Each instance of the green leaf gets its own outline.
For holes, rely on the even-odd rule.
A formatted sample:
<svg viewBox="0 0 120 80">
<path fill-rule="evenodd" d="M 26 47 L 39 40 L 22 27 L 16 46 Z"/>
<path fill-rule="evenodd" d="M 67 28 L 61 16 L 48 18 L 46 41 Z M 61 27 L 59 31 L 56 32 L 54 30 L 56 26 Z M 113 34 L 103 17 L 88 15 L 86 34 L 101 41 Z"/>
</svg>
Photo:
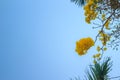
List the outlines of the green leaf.
<svg viewBox="0 0 120 80">
<path fill-rule="evenodd" d="M 87 71 L 87 80 L 108 80 L 109 78 L 108 79 L 108 74 L 111 70 L 112 64 L 113 63 L 109 61 L 112 60 L 110 58 L 106 58 L 101 64 L 99 63 L 97 63 L 92 66 L 91 66 L 89 71 Z"/>
<path fill-rule="evenodd" d="M 85 4 L 85 0 L 71 0 L 72 3 L 73 1 L 76 5 L 80 6 L 84 6 Z"/>
</svg>

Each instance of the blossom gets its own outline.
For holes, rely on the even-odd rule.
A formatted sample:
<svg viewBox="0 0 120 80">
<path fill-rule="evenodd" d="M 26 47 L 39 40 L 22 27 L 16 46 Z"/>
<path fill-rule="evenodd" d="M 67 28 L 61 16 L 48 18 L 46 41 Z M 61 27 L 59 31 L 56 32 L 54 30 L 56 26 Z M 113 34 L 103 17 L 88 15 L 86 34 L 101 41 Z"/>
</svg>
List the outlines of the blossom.
<svg viewBox="0 0 120 80">
<path fill-rule="evenodd" d="M 84 15 L 86 16 L 85 20 L 89 25 L 91 22 L 91 20 L 95 20 L 98 14 L 97 10 L 96 12 L 97 4 L 94 2 L 99 2 L 96 0 L 97 1 L 92 0 L 88 0 L 86 1 L 87 3 L 84 7 L 85 12 Z"/>
<path fill-rule="evenodd" d="M 89 38 L 83 38 L 76 42 L 76 47 L 75 51 L 80 55 L 83 55 L 87 53 L 88 49 L 94 45 L 94 42 L 92 38 L 88 37 Z"/>
<path fill-rule="evenodd" d="M 110 20 L 108 20 L 105 24 L 105 28 L 109 30 L 110 28 L 109 29 Z"/>
<path fill-rule="evenodd" d="M 98 53 L 101 49 L 98 45 L 97 48 Z"/>
<path fill-rule="evenodd" d="M 95 60 L 93 60 L 93 63 L 96 64 L 98 62 Z"/>
<path fill-rule="evenodd" d="M 103 32 L 100 33 L 100 38 L 99 38 L 104 46 L 105 46 L 108 41 L 110 41 L 110 39 L 111 37 L 107 34 Z"/>
<path fill-rule="evenodd" d="M 105 20 L 105 14 L 102 14 L 102 20 Z"/>
<path fill-rule="evenodd" d="M 93 54 L 93 58 L 100 58 L 101 54 L 99 53 L 98 53 L 94 55 Z"/>
<path fill-rule="evenodd" d="M 105 51 L 108 49 L 105 47 L 104 50 Z"/>
<path fill-rule="evenodd" d="M 98 58 L 102 55 L 99 53 L 95 55 L 96 57 L 97 58 Z"/>
</svg>

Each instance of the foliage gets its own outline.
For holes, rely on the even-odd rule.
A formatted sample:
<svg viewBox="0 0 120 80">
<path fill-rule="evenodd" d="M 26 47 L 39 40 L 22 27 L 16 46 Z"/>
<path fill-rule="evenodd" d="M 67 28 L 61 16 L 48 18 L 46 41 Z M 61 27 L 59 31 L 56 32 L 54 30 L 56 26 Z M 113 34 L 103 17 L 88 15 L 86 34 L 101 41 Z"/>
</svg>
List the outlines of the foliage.
<svg viewBox="0 0 120 80">
<path fill-rule="evenodd" d="M 100 64 L 101 63 L 97 63 L 92 66 L 90 66 L 90 71 L 87 71 L 87 75 L 86 79 L 89 80 L 109 80 L 109 78 L 108 74 L 111 70 L 112 64 L 112 62 L 110 62 L 110 58 L 106 58 L 106 60 Z"/>
</svg>

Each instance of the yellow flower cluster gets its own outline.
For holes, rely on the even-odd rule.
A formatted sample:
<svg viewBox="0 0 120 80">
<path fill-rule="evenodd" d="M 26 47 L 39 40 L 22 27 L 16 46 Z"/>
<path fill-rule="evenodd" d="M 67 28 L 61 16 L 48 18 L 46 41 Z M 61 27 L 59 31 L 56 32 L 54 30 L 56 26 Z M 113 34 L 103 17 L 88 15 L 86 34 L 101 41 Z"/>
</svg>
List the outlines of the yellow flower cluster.
<svg viewBox="0 0 120 80">
<path fill-rule="evenodd" d="M 86 54 L 88 49 L 94 45 L 94 42 L 92 38 L 88 37 L 89 38 L 83 38 L 76 42 L 76 50 L 75 48 L 76 52 L 80 55 L 82 55 Z"/>
<path fill-rule="evenodd" d="M 101 31 L 99 40 L 101 40 L 103 45 L 105 46 L 108 40 L 109 42 L 110 40 L 110 36 L 109 35 L 102 32 Z"/>
<path fill-rule="evenodd" d="M 102 14 L 102 20 L 105 20 L 105 14 Z"/>
<path fill-rule="evenodd" d="M 86 17 L 85 20 L 86 22 L 90 24 L 91 22 L 91 20 L 95 20 L 96 16 L 97 16 L 98 12 L 96 12 L 97 4 L 95 4 L 99 1 L 97 0 L 87 0 L 87 3 L 84 7 L 85 13 L 84 13 Z"/>
<path fill-rule="evenodd" d="M 101 58 L 101 54 L 99 53 L 94 55 L 93 56 L 94 60 L 93 63 L 96 64 L 98 60 L 99 61 Z"/>
<path fill-rule="evenodd" d="M 97 51 L 99 52 L 101 50 L 100 46 L 97 46 Z"/>
<path fill-rule="evenodd" d="M 93 54 L 93 58 L 100 58 L 101 54 L 99 53 L 94 55 Z"/>
<path fill-rule="evenodd" d="M 106 47 L 102 50 L 106 51 L 108 49 Z"/>
<path fill-rule="evenodd" d="M 110 20 L 108 20 L 105 25 L 105 28 L 109 30 L 110 28 L 109 29 Z"/>
<path fill-rule="evenodd" d="M 101 49 L 102 50 L 100 47 L 101 46 L 97 46 L 97 49 L 96 49 L 99 53 Z M 105 47 L 102 49 L 105 51 L 108 49 Z"/>
</svg>

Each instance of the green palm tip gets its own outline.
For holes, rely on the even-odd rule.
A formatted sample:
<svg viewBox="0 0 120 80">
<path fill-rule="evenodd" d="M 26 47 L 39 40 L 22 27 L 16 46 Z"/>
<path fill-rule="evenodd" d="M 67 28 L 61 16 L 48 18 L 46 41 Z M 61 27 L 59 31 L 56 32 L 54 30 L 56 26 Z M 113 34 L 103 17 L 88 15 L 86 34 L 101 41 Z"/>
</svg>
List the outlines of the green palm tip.
<svg viewBox="0 0 120 80">
<path fill-rule="evenodd" d="M 72 2 L 79 6 L 84 6 L 85 4 L 85 0 L 71 0 L 71 2 Z"/>
</svg>

